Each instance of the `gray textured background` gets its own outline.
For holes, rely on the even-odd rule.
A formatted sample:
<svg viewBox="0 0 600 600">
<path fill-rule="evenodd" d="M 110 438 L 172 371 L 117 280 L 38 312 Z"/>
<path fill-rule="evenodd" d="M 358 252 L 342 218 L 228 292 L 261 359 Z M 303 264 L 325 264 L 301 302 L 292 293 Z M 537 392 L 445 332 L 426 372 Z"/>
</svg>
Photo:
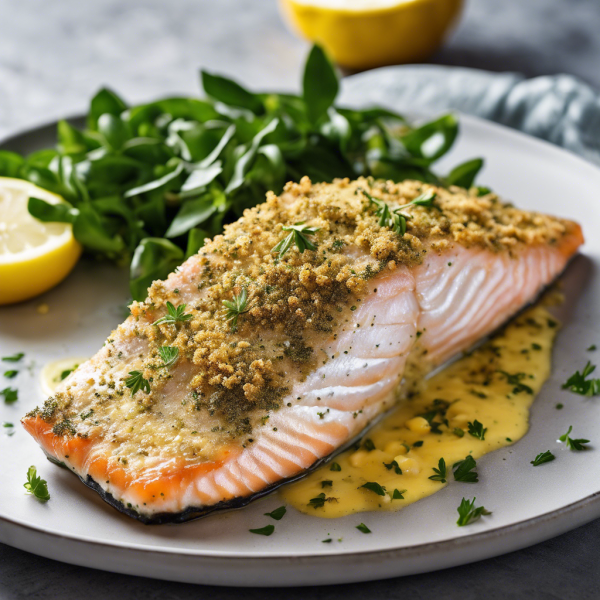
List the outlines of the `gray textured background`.
<svg viewBox="0 0 600 600">
<path fill-rule="evenodd" d="M 197 70 L 199 66 L 231 75 L 253 87 L 296 89 L 306 45 L 288 34 L 281 23 L 273 0 L 56 0 L 50 3 L 39 0 L 0 0 L 0 137 L 66 115 L 85 110 L 88 99 L 100 85 L 109 85 L 133 102 L 168 94 L 197 92 Z M 439 573 L 355 585 L 285 590 L 242 590 L 193 586 L 111 574 L 58 563 L 0 545 L 0 599 L 122 599 L 180 599 L 210 597 L 216 600 L 289 598 L 404 599 L 418 598 L 503 599 L 584 600 L 600 597 L 600 520 L 582 528 L 520 552 Z M 573 74 L 600 89 L 600 0 L 471 0 L 459 29 L 433 62 L 499 71 L 515 71 L 531 76 L 563 72 Z"/>
</svg>

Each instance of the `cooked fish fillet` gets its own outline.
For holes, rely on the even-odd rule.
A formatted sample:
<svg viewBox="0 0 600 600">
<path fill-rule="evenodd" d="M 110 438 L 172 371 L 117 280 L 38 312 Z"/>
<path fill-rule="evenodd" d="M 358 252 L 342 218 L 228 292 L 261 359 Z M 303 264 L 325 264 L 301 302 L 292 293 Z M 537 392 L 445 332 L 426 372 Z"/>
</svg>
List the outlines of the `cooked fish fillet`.
<svg viewBox="0 0 600 600">
<path fill-rule="evenodd" d="M 52 459 L 65 465 L 114 506 L 145 522 L 183 521 L 220 508 L 241 505 L 286 480 L 302 474 L 359 434 L 373 419 L 400 399 L 407 362 L 413 379 L 475 343 L 532 301 L 562 270 L 583 241 L 580 227 L 573 222 L 516 209 L 490 194 L 479 197 L 476 190 L 443 189 L 418 182 L 339 181 L 314 185 L 306 178 L 299 184 L 289 184 L 280 198 L 269 193 L 266 203 L 250 210 L 163 281 L 152 284 L 146 302 L 131 305 L 131 316 L 111 334 L 101 351 L 71 374 L 44 405 L 28 414 L 21 422 Z M 277 245 L 289 235 L 296 236 L 286 253 Z M 298 231 L 282 229 L 296 224 Z"/>
</svg>

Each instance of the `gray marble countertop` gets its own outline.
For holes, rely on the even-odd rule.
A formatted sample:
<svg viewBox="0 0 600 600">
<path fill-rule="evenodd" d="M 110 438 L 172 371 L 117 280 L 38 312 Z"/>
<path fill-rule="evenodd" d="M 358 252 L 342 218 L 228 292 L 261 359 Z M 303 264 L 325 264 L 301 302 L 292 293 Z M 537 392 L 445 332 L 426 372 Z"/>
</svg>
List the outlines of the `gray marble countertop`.
<svg viewBox="0 0 600 600">
<path fill-rule="evenodd" d="M 286 32 L 278 15 L 275 0 L 101 0 L 90 2 L 67 0 L 42 4 L 38 0 L 0 0 L 0 137 L 86 109 L 89 98 L 102 85 L 111 86 L 132 103 L 175 93 L 197 93 L 199 67 L 228 74 L 253 88 L 296 90 L 307 45 Z M 113 574 L 54 562 L 0 544 L 0 599 L 104 598 L 135 599 L 183 599 L 209 596 L 216 599 L 253 598 L 377 599 L 414 598 L 507 599 L 597 599 L 600 580 L 600 520 L 539 545 L 515 553 L 442 572 L 364 584 L 287 590 L 208 588 Z M 596 0 L 528 0 L 520 2 L 499 2 L 495 0 L 470 0 L 458 30 L 431 62 L 501 71 L 518 71 L 530 76 L 563 72 L 575 75 L 600 88 L 600 3 Z"/>
</svg>

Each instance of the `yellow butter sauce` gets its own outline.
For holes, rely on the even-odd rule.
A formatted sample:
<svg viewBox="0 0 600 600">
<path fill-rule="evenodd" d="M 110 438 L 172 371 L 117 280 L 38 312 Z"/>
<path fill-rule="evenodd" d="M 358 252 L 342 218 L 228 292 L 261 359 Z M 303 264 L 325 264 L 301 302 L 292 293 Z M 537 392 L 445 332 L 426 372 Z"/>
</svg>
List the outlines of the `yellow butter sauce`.
<svg viewBox="0 0 600 600">
<path fill-rule="evenodd" d="M 419 393 L 401 403 L 392 413 L 365 435 L 359 446 L 345 452 L 334 459 L 339 467 L 326 464 L 302 480 L 284 487 L 280 492 L 286 502 L 302 512 L 319 517 L 332 518 L 365 511 L 396 511 L 441 489 L 448 484 L 429 479 L 443 457 L 447 466 L 447 481 L 454 481 L 452 465 L 470 455 L 476 459 L 487 453 L 515 442 L 527 432 L 530 405 L 550 373 L 552 347 L 558 325 L 543 305 L 538 305 L 524 313 L 486 344 L 460 359 L 426 381 Z M 476 425 L 477 420 L 486 429 L 483 441 L 469 432 L 469 423 Z M 384 496 L 360 486 L 373 481 L 386 489 Z M 325 493 L 325 502 L 315 508 L 309 501 Z M 403 499 L 393 499 L 394 490 L 398 490 Z"/>
<path fill-rule="evenodd" d="M 70 357 L 52 361 L 44 366 L 40 374 L 40 382 L 44 395 L 49 396 L 53 394 L 59 383 L 81 364 L 89 359 L 85 357 Z"/>
</svg>

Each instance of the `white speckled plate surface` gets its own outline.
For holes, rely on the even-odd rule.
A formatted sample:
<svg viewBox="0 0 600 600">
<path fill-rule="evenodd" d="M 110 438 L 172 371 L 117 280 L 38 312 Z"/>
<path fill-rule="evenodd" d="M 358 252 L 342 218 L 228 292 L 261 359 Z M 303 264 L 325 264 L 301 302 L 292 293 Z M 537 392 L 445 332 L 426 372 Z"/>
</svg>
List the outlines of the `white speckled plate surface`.
<svg viewBox="0 0 600 600">
<path fill-rule="evenodd" d="M 264 513 L 282 504 L 275 494 L 244 508 L 182 525 L 145 526 L 115 511 L 70 473 L 47 462 L 35 442 L 19 426 L 11 438 L 0 430 L 0 542 L 66 562 L 137 575 L 217 585 L 268 586 L 346 583 L 438 569 L 490 557 L 547 539 L 600 516 L 600 400 L 582 398 L 559 389 L 562 381 L 594 355 L 584 350 L 593 343 L 600 345 L 600 279 L 597 272 L 600 259 L 600 170 L 562 150 L 504 128 L 468 117 L 461 117 L 461 137 L 450 155 L 437 167 L 441 171 L 470 157 L 485 156 L 487 165 L 478 180 L 519 205 L 575 219 L 582 223 L 588 242 L 563 277 L 568 300 L 558 314 L 565 324 L 555 347 L 553 374 L 533 406 L 530 432 L 515 445 L 489 454 L 478 461 L 480 483 L 468 487 L 454 482 L 440 492 L 397 513 L 367 513 L 329 521 L 301 514 L 290 508 L 271 538 L 249 534 L 247 530 L 268 524 Z M 12 381 L 20 390 L 19 402 L 11 406 L 0 404 L 0 421 L 18 422 L 19 418 L 42 400 L 37 373 L 48 360 L 94 353 L 121 318 L 128 297 L 126 273 L 110 266 L 83 261 L 64 283 L 41 298 L 17 306 L 0 308 L 0 356 L 22 350 L 30 367 Z M 494 512 L 492 516 L 465 528 L 456 527 L 456 508 L 465 493 Z M 32 463 L 47 480 L 53 498 L 45 505 L 24 494 L 25 473 Z M 50 129 L 43 128 L 12 139 L 5 147 L 27 152 L 50 143 Z M 588 453 L 569 452 L 555 440 L 572 424 L 577 435 L 596 442 Z M 549 447 L 559 458 L 539 469 L 532 469 L 529 460 Z M 365 536 L 354 527 L 363 520 L 374 533 Z M 43 316 L 35 311 L 40 302 L 47 302 L 51 311 Z M 322 545 L 326 533 L 344 541 Z M 562 411 L 554 409 L 557 402 L 565 404 Z"/>
</svg>

